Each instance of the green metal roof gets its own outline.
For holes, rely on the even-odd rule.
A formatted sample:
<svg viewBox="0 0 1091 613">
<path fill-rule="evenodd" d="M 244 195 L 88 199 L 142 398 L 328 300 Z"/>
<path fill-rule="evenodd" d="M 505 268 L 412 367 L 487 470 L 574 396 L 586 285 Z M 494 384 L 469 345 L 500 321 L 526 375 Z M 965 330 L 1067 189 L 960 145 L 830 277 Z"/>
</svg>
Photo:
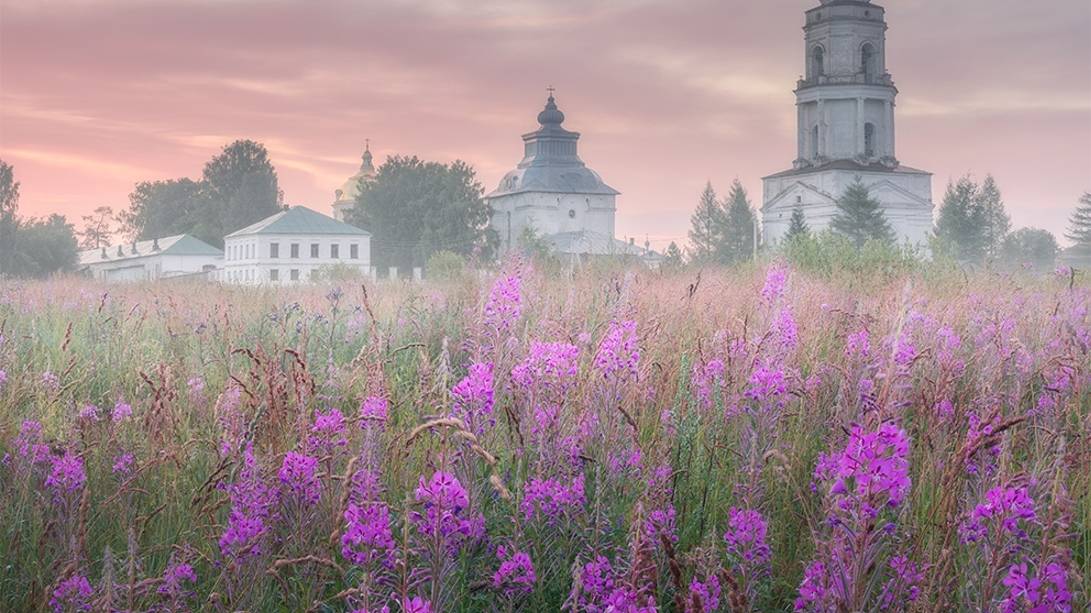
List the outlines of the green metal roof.
<svg viewBox="0 0 1091 613">
<path fill-rule="evenodd" d="M 226 238 L 248 235 L 275 234 L 306 235 L 351 235 L 370 236 L 369 232 L 342 222 L 302 206 L 295 206 L 277 213 L 256 223 L 229 234 Z"/>
<path fill-rule="evenodd" d="M 223 251 L 187 234 L 183 234 L 136 242 L 82 251 L 78 255 L 80 265 L 86 265 L 164 255 L 181 256 L 210 256 L 219 257 L 223 255 Z"/>
</svg>

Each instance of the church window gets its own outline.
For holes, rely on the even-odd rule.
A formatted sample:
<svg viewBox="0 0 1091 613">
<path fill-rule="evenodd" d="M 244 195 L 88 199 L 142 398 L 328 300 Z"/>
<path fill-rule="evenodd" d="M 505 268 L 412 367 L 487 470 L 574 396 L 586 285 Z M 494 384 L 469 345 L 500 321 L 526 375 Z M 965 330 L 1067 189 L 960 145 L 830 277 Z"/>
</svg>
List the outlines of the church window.
<svg viewBox="0 0 1091 613">
<path fill-rule="evenodd" d="M 817 158 L 819 154 L 819 128 L 817 124 L 812 127 L 811 142 L 811 158 Z"/>
<path fill-rule="evenodd" d="M 279 258 L 279 244 L 274 242 L 270 244 L 270 258 Z"/>
<path fill-rule="evenodd" d="M 875 126 L 871 123 L 866 123 L 864 127 L 864 153 L 866 157 L 870 158 L 875 155 Z"/>
<path fill-rule="evenodd" d="M 568 212 L 568 214 L 569 218 L 573 218 L 573 220 L 576 216 L 576 212 L 574 209 L 570 209 Z"/>
<path fill-rule="evenodd" d="M 865 43 L 861 49 L 861 71 L 863 74 L 865 82 L 869 82 L 875 75 L 875 51 L 874 46 L 870 43 Z"/>
<path fill-rule="evenodd" d="M 811 72 L 811 77 L 814 78 L 820 77 L 824 75 L 824 49 L 820 46 L 815 46 L 812 51 Z"/>
</svg>

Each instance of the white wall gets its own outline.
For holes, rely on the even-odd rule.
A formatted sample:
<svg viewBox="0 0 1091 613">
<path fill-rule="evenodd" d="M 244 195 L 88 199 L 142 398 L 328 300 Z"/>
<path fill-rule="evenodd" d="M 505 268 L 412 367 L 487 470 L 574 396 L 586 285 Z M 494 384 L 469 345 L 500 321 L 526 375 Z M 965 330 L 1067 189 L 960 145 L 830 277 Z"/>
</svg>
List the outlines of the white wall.
<svg viewBox="0 0 1091 613">
<path fill-rule="evenodd" d="M 163 254 L 92 264 L 88 266 L 93 278 L 110 281 L 134 281 L 153 280 L 197 273 L 221 267 L 222 259 L 217 255 L 175 255 Z"/>
<path fill-rule="evenodd" d="M 309 282 L 314 271 L 336 265 L 356 267 L 364 274 L 370 273 L 370 237 L 365 235 L 332 236 L 328 235 L 303 236 L 297 235 L 256 235 L 228 238 L 225 242 L 225 258 L 220 280 L 226 283 L 260 285 L 286 285 Z M 273 243 L 278 245 L 278 258 L 270 257 Z M 351 247 L 354 243 L 358 247 L 356 259 L 351 257 Z M 298 257 L 292 258 L 292 244 L 298 245 Z M 318 245 L 318 257 L 312 257 L 311 245 Z M 338 245 L 338 257 L 332 257 L 332 245 Z M 271 270 L 278 270 L 278 278 L 275 282 L 271 278 Z M 297 271 L 298 279 L 292 280 L 292 270 Z"/>
<path fill-rule="evenodd" d="M 493 207 L 492 227 L 500 237 L 502 250 L 510 249 L 509 240 L 516 245 L 525 227 L 533 226 L 540 236 L 565 232 L 589 231 L 614 238 L 616 197 L 612 195 L 565 194 L 536 192 L 523 192 L 489 199 L 489 204 Z"/>
</svg>

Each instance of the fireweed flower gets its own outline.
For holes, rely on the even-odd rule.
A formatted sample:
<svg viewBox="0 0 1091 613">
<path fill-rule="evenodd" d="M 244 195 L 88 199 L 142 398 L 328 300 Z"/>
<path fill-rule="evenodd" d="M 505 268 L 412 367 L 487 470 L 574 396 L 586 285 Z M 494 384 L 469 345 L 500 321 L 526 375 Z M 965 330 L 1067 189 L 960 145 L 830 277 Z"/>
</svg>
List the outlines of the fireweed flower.
<svg viewBox="0 0 1091 613">
<path fill-rule="evenodd" d="M 116 424 L 126 420 L 132 416 L 133 410 L 131 405 L 122 401 L 115 402 L 115 405 L 110 416 L 112 422 Z"/>
<path fill-rule="evenodd" d="M 727 550 L 730 555 L 735 558 L 749 564 L 763 565 L 769 562 L 771 555 L 771 548 L 766 544 L 767 523 L 762 514 L 757 510 L 732 507 L 729 511 L 729 520 L 728 529 L 723 537 L 727 545 Z"/>
<path fill-rule="evenodd" d="M 114 475 L 122 479 L 126 478 L 132 474 L 135 461 L 134 455 L 131 453 L 122 453 L 116 458 L 112 467 L 112 471 Z"/>
<path fill-rule="evenodd" d="M 86 475 L 83 459 L 70 450 L 66 450 L 62 456 L 53 456 L 51 460 L 52 465 L 50 474 L 46 478 L 45 485 L 53 489 L 55 493 L 59 496 L 79 490 L 86 484 Z"/>
<path fill-rule="evenodd" d="M 812 561 L 805 569 L 803 578 L 799 588 L 799 594 L 794 604 L 795 611 L 802 611 L 812 610 L 812 605 L 820 605 L 828 596 L 831 591 L 830 579 L 825 564 L 820 561 Z M 818 606 L 817 610 L 835 610 Z"/>
<path fill-rule="evenodd" d="M 748 386 L 745 393 L 745 397 L 758 402 L 762 407 L 775 408 L 781 408 L 784 404 L 787 391 L 787 384 L 783 368 L 779 364 L 770 363 L 756 365 L 748 381 Z"/>
<path fill-rule="evenodd" d="M 377 561 L 389 568 L 393 567 L 396 547 L 390 524 L 389 507 L 380 501 L 362 503 L 350 502 L 344 513 L 346 527 L 341 539 L 341 552 L 346 559 L 359 566 L 366 566 Z"/>
<path fill-rule="evenodd" d="M 785 306 L 778 313 L 773 323 L 772 329 L 779 344 L 781 349 L 785 351 L 790 351 L 796 348 L 799 342 L 798 329 L 795 319 L 792 314 L 791 309 Z"/>
<path fill-rule="evenodd" d="M 841 454 L 833 461 L 831 478 L 833 482 L 830 492 L 840 510 L 861 511 L 872 518 L 885 506 L 898 507 L 910 490 L 908 451 L 910 442 L 904 431 L 892 423 L 886 422 L 876 432 L 869 432 L 859 425 L 853 425 L 847 445 Z"/>
<path fill-rule="evenodd" d="M 457 383 L 451 390 L 453 402 L 452 415 L 462 420 L 476 434 L 480 435 L 495 423 L 493 415 L 494 401 L 494 390 L 493 367 L 492 363 L 475 363 L 470 366 L 468 375 Z"/>
<path fill-rule="evenodd" d="M 423 506 L 423 512 L 414 512 L 412 518 L 423 536 L 432 538 L 441 537 L 456 548 L 465 540 L 483 535 L 483 525 L 475 518 L 466 518 L 464 512 L 469 503 L 468 493 L 456 477 L 448 472 L 436 471 L 427 482 L 422 475 L 415 493 L 416 501 Z"/>
<path fill-rule="evenodd" d="M 1039 567 L 1037 576 L 1032 576 L 1026 561 L 1010 565 L 1007 576 L 1003 579 L 1003 585 L 1008 588 L 1008 592 L 1001 604 L 1001 610 L 1007 613 L 1021 612 L 1038 613 L 1066 613 L 1071 611 L 1072 594 L 1067 585 L 1068 574 L 1066 566 L 1056 562 L 1047 563 L 1044 567 Z"/>
<path fill-rule="evenodd" d="M 510 332 L 521 315 L 522 309 L 522 297 L 521 293 L 522 279 L 518 274 L 498 278 L 492 288 L 483 310 L 483 321 L 486 327 L 495 331 L 499 336 Z"/>
<path fill-rule="evenodd" d="M 491 582 L 492 589 L 499 591 L 509 598 L 522 594 L 529 594 L 533 589 L 536 579 L 535 571 L 529 554 L 522 551 L 512 550 L 509 556 L 509 550 L 502 545 L 497 548 L 497 557 L 501 562 L 499 567 L 492 577 Z"/>
<path fill-rule="evenodd" d="M 295 452 L 289 452 L 284 457 L 281 468 L 278 472 L 278 477 L 280 481 L 294 497 L 308 505 L 316 505 L 321 496 L 321 480 L 316 474 L 318 462 L 317 458 Z"/>
<path fill-rule="evenodd" d="M 569 516 L 583 509 L 586 502 L 583 474 L 578 474 L 569 485 L 559 479 L 544 479 L 534 478 L 524 487 L 524 496 L 520 505 L 520 509 L 528 521 L 541 518 L 551 525 L 556 524 L 561 518 Z"/>
<path fill-rule="evenodd" d="M 645 537 L 649 542 L 658 543 L 665 539 L 673 544 L 677 544 L 678 540 L 676 525 L 676 512 L 673 506 L 668 503 L 665 508 L 657 509 L 650 512 L 644 521 L 644 531 Z"/>
<path fill-rule="evenodd" d="M 866 358 L 870 356 L 870 337 L 867 328 L 849 334 L 846 340 L 845 356 L 849 358 L 857 357 Z"/>
<path fill-rule="evenodd" d="M 704 582 L 693 580 L 689 586 L 689 596 L 688 600 L 690 608 L 687 610 L 693 613 L 713 613 L 719 609 L 719 605 L 721 593 L 721 586 L 718 578 L 715 573 L 710 573 Z"/>
<path fill-rule="evenodd" d="M 534 341 L 526 358 L 512 369 L 511 378 L 516 387 L 524 393 L 559 401 L 576 382 L 579 348 L 570 344 L 559 342 L 554 343 Z"/>
<path fill-rule="evenodd" d="M 880 599 L 882 610 L 905 610 L 910 602 L 915 602 L 920 594 L 919 584 L 923 581 L 924 576 L 917 564 L 913 562 L 905 555 L 898 555 L 890 558 L 889 565 L 892 575 L 884 585 Z"/>
<path fill-rule="evenodd" d="M 79 411 L 78 414 L 79 419 L 87 421 L 96 422 L 100 421 L 100 414 L 99 409 L 96 405 L 88 403 L 82 406 Z"/>
<path fill-rule="evenodd" d="M 220 549 L 224 556 L 235 559 L 261 555 L 263 551 L 263 542 L 271 527 L 277 502 L 277 491 L 267 486 L 262 477 L 250 445 L 244 451 L 244 465 L 237 480 L 230 488 L 231 508 L 227 526 L 219 541 Z"/>
<path fill-rule="evenodd" d="M 963 543 L 972 543 L 984 540 L 992 527 L 994 534 L 1001 530 L 1019 540 L 1027 538 L 1026 524 L 1033 523 L 1037 520 L 1035 502 L 1030 496 L 1026 487 L 1010 487 L 998 486 L 988 491 L 984 502 L 976 506 L 959 526 L 960 537 Z"/>
<path fill-rule="evenodd" d="M 348 442 L 345 436 L 345 422 L 343 414 L 337 409 L 330 409 L 328 413 L 317 412 L 315 418 L 307 444 L 308 451 L 319 456 L 324 456 L 346 446 Z"/>
<path fill-rule="evenodd" d="M 411 599 L 403 600 L 401 604 L 403 613 L 433 613 L 433 609 L 430 602 L 420 597 L 415 597 Z"/>
<path fill-rule="evenodd" d="M 777 301 L 787 293 L 788 277 L 788 269 L 782 265 L 778 264 L 772 266 L 768 269 L 766 277 L 761 293 L 762 302 L 766 304 L 771 304 Z"/>
<path fill-rule="evenodd" d="M 606 380 L 623 380 L 637 378 L 640 355 L 636 330 L 636 322 L 631 320 L 623 321 L 611 321 L 609 329 L 600 343 L 594 362 L 596 367 L 603 375 Z"/>
<path fill-rule="evenodd" d="M 171 562 L 166 569 L 162 577 L 162 582 L 157 589 L 158 594 L 174 599 L 183 599 L 192 596 L 193 592 L 187 585 L 191 586 L 197 582 L 197 575 L 190 564 Z"/>
<path fill-rule="evenodd" d="M 724 362 L 717 357 L 702 364 L 695 364 L 691 377 L 691 384 L 701 406 L 706 408 L 711 406 L 714 401 L 714 393 L 724 382 L 725 367 Z"/>
<path fill-rule="evenodd" d="M 0 389 L 2 389 L 8 380 L 8 376 L 6 371 L 0 368 Z"/>
<path fill-rule="evenodd" d="M 57 391 L 60 387 L 60 380 L 55 374 L 50 371 L 45 371 L 41 376 L 41 382 L 43 387 L 51 391 Z"/>
<path fill-rule="evenodd" d="M 49 603 L 55 613 L 61 613 L 67 611 L 88 611 L 92 609 L 91 603 L 94 592 L 87 578 L 81 575 L 74 575 L 63 581 L 54 589 Z"/>
<path fill-rule="evenodd" d="M 365 429 L 378 425 L 382 426 L 388 418 L 388 402 L 386 398 L 377 396 L 369 396 L 361 403 L 360 410 L 360 428 Z"/>
<path fill-rule="evenodd" d="M 29 465 L 34 465 L 48 461 L 51 456 L 49 446 L 42 441 L 42 424 L 35 420 L 25 420 L 20 427 L 20 431 L 15 440 L 14 445 L 18 455 Z"/>
</svg>

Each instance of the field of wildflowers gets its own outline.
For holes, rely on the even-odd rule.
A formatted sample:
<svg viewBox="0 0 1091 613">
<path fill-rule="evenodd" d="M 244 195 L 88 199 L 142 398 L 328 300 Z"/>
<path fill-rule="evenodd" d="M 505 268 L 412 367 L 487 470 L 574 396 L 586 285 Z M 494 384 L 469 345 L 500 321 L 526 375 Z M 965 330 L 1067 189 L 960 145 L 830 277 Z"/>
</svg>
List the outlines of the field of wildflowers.
<svg viewBox="0 0 1091 613">
<path fill-rule="evenodd" d="M 1091 290 L 1068 274 L 1031 278 L 915 272 L 881 280 L 817 278 L 778 263 L 703 273 L 601 272 L 560 278 L 514 261 L 494 276 L 447 282 L 263 290 L 180 284 L 105 286 L 72 279 L 0 285 L 0 606 L 5 611 L 686 611 L 1085 611 L 1091 579 Z"/>
</svg>

